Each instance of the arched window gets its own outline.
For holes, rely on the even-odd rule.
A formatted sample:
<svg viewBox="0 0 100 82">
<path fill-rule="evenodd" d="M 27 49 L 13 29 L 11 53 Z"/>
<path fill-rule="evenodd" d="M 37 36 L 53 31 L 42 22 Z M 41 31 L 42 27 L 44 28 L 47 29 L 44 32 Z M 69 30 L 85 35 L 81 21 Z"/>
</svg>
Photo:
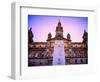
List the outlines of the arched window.
<svg viewBox="0 0 100 82">
<path fill-rule="evenodd" d="M 83 63 L 83 61 L 84 60 L 80 59 L 80 63 Z"/>
<path fill-rule="evenodd" d="M 75 64 L 77 64 L 77 59 L 75 59 Z"/>
<path fill-rule="evenodd" d="M 86 64 L 88 64 L 88 59 L 86 59 Z"/>
</svg>

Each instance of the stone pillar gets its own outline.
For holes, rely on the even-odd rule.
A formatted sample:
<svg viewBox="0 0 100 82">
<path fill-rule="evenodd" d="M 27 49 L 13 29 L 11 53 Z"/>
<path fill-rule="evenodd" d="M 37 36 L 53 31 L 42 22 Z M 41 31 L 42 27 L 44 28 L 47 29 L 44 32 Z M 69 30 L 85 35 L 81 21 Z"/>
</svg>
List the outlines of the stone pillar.
<svg viewBox="0 0 100 82">
<path fill-rule="evenodd" d="M 55 40 L 54 50 L 53 55 L 53 65 L 65 65 L 65 55 L 64 44 L 63 40 Z"/>
</svg>

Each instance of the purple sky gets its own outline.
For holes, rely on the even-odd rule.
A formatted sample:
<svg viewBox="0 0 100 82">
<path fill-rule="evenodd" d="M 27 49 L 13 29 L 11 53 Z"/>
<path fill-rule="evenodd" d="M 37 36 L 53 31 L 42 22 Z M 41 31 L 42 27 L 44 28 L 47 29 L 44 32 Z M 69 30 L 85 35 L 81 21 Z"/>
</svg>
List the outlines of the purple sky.
<svg viewBox="0 0 100 82">
<path fill-rule="evenodd" d="M 86 31 L 88 31 L 88 18 L 86 17 L 78 17 L 62 16 L 49 16 L 33 15 L 28 15 L 28 30 L 31 26 L 32 28 L 32 29 L 34 36 L 33 40 L 36 42 L 38 41 L 39 42 L 46 42 L 48 35 L 49 32 L 51 32 L 53 38 L 55 35 L 55 30 L 59 20 L 60 20 L 61 23 L 64 31 L 63 34 L 66 39 L 67 33 L 70 33 L 72 42 L 81 42 L 82 40 L 82 36 L 85 28 Z"/>
</svg>

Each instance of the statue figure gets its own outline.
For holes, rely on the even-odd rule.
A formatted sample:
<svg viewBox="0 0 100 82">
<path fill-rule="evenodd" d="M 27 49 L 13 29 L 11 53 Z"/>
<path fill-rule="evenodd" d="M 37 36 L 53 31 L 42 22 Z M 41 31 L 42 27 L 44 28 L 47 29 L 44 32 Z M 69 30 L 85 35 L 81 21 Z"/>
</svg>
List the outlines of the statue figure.
<svg viewBox="0 0 100 82">
<path fill-rule="evenodd" d="M 32 27 L 28 30 L 28 43 L 33 43 L 33 38 Z"/>
<path fill-rule="evenodd" d="M 71 37 L 69 33 L 67 35 L 67 39 L 70 40 L 71 40 Z"/>
<path fill-rule="evenodd" d="M 85 31 L 87 30 L 84 30 L 83 37 L 83 43 L 87 43 L 88 35 L 89 34 Z"/>
<path fill-rule="evenodd" d="M 88 32 L 87 34 L 86 30 L 84 30 L 83 37 L 83 42 L 86 46 L 86 49 L 88 49 Z"/>
</svg>

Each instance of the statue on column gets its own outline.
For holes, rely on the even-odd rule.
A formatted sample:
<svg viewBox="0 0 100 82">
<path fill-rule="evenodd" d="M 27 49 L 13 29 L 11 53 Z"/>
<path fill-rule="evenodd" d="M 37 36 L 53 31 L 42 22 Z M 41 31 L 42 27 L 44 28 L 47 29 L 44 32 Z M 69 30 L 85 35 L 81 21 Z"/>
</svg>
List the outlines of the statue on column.
<svg viewBox="0 0 100 82">
<path fill-rule="evenodd" d="M 71 37 L 69 33 L 67 35 L 67 39 L 70 40 L 71 40 Z"/>
<path fill-rule="evenodd" d="M 33 43 L 33 38 L 34 36 L 32 32 L 32 26 L 28 31 L 28 43 Z"/>
</svg>

